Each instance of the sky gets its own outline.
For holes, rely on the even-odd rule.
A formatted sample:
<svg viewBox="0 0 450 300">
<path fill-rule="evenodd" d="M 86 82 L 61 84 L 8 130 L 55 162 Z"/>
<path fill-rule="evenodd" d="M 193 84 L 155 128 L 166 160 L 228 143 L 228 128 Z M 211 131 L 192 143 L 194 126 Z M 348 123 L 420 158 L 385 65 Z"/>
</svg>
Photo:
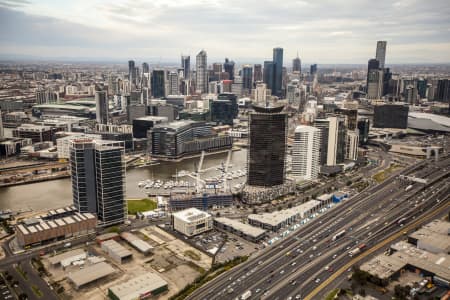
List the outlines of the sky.
<svg viewBox="0 0 450 300">
<path fill-rule="evenodd" d="M 386 63 L 450 63 L 450 0 L 287 0 L 113 0 L 78 0 L 74 1 L 48 0 L 0 0 L 0 58 L 30 57 L 41 59 L 75 59 L 124 61 L 131 59 L 151 62 L 177 62 L 181 54 L 195 56 L 202 48 L 208 52 L 208 62 L 221 61 L 226 57 L 242 63 L 253 63 L 271 59 L 273 47 L 284 47 L 284 63 L 290 62 L 298 53 L 303 62 L 330 64 L 364 64 L 375 55 L 376 40 L 387 40 Z"/>
</svg>

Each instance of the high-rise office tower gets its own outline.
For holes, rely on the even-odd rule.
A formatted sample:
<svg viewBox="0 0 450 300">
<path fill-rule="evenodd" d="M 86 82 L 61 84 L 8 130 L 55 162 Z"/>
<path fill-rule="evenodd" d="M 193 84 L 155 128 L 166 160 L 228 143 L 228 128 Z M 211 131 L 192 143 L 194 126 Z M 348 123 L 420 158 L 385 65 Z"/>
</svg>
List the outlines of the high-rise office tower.
<svg viewBox="0 0 450 300">
<path fill-rule="evenodd" d="M 218 80 L 219 79 L 221 78 L 219 77 L 222 72 L 223 68 L 222 63 L 213 63 L 213 70 L 214 74 L 218 76 Z"/>
<path fill-rule="evenodd" d="M 99 221 L 102 225 L 109 225 L 123 223 L 127 215 L 125 196 L 125 174 L 124 147 L 123 142 L 107 141 L 97 141 L 90 139 L 75 139 L 70 146 L 70 158 L 73 200 L 73 204 L 80 213 L 95 213 Z"/>
<path fill-rule="evenodd" d="M 335 116 L 324 119 L 316 119 L 313 126 L 321 130 L 320 160 L 320 165 L 328 165 L 332 166 L 343 162 L 345 158 L 345 154 L 346 134 L 345 117 Z"/>
<path fill-rule="evenodd" d="M 133 60 L 129 60 L 128 63 L 128 68 L 129 80 L 131 84 L 135 84 L 136 77 L 135 70 L 135 61 Z"/>
<path fill-rule="evenodd" d="M 254 83 L 259 82 L 263 80 L 262 65 L 260 64 L 255 64 L 254 67 Z"/>
<path fill-rule="evenodd" d="M 273 51 L 274 74 L 274 87 L 272 93 L 272 94 L 277 96 L 280 97 L 282 96 L 282 92 L 283 86 L 282 88 L 283 66 L 283 48 L 274 48 Z"/>
<path fill-rule="evenodd" d="M 387 43 L 386 41 L 378 41 L 377 43 L 376 54 L 376 58 L 379 62 L 379 68 L 383 69 L 385 66 L 386 49 Z"/>
<path fill-rule="evenodd" d="M 383 79 L 384 71 L 381 69 L 372 69 L 368 72 L 367 83 L 367 98 L 370 99 L 379 99 L 382 97 L 383 93 Z"/>
<path fill-rule="evenodd" d="M 310 75 L 315 75 L 317 72 L 317 64 L 311 64 L 310 67 Z"/>
<path fill-rule="evenodd" d="M 107 124 L 109 119 L 109 103 L 106 91 L 96 91 L 95 93 L 96 107 L 96 119 L 97 123 L 102 124 Z"/>
<path fill-rule="evenodd" d="M 264 61 L 264 67 L 263 80 L 266 85 L 268 89 L 272 90 L 272 94 L 273 93 L 274 87 L 274 79 L 275 67 L 273 61 Z"/>
<path fill-rule="evenodd" d="M 317 179 L 320 167 L 319 158 L 320 160 L 320 153 L 319 153 L 321 138 L 321 130 L 311 126 L 305 126 L 301 125 L 296 127 L 294 135 L 294 141 L 292 149 L 292 175 L 305 180 L 312 180 Z"/>
<path fill-rule="evenodd" d="M 190 56 L 181 56 L 181 67 L 183 70 L 184 78 L 186 79 L 190 79 Z"/>
<path fill-rule="evenodd" d="M 298 55 L 298 54 L 297 52 L 297 57 L 293 59 L 293 64 L 292 66 L 293 72 L 297 72 L 301 73 L 301 61 Z"/>
<path fill-rule="evenodd" d="M 242 71 L 243 89 L 248 93 L 251 91 L 252 87 L 252 70 L 253 72 L 251 65 L 244 65 Z"/>
<path fill-rule="evenodd" d="M 266 84 L 264 83 L 258 83 L 255 88 L 254 95 L 255 101 L 258 105 L 262 106 L 266 106 L 267 97 L 267 93 Z"/>
<path fill-rule="evenodd" d="M 152 71 L 151 84 L 151 88 L 152 96 L 155 98 L 161 98 L 165 96 L 165 71 L 163 70 L 154 70 Z"/>
<path fill-rule="evenodd" d="M 234 71 L 235 65 L 234 61 L 231 61 L 227 58 L 225 58 L 224 67 L 224 71 L 228 73 L 229 74 L 229 78 L 230 80 L 234 80 Z"/>
<path fill-rule="evenodd" d="M 345 158 L 351 160 L 357 160 L 358 156 L 359 137 L 359 133 L 358 129 L 354 130 L 355 131 L 349 130 L 347 132 L 346 139 L 346 149 Z"/>
<path fill-rule="evenodd" d="M 169 72 L 168 77 L 168 89 L 169 87 L 168 95 L 179 95 L 179 86 L 178 73 L 176 72 Z"/>
<path fill-rule="evenodd" d="M 142 64 L 142 73 L 149 73 L 150 69 L 149 68 L 149 64 L 145 62 Z"/>
<path fill-rule="evenodd" d="M 196 90 L 200 92 L 201 93 L 207 93 L 208 89 L 207 71 L 207 55 L 206 51 L 202 50 L 197 54 L 196 59 Z"/>
<path fill-rule="evenodd" d="M 282 112 L 283 107 L 268 107 L 254 106 L 254 112 L 250 113 L 249 118 L 249 139 L 248 162 L 248 171 L 247 184 L 251 186 L 271 187 L 272 186 L 283 184 L 285 179 L 285 160 L 287 129 L 287 114 Z"/>
</svg>

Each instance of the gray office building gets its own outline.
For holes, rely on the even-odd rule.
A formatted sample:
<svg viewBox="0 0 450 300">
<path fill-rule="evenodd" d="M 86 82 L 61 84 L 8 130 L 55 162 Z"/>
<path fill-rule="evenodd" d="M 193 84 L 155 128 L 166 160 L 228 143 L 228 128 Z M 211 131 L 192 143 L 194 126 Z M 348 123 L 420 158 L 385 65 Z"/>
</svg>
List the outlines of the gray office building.
<svg viewBox="0 0 450 300">
<path fill-rule="evenodd" d="M 108 124 L 109 116 L 109 105 L 107 96 L 106 91 L 96 91 L 95 97 L 96 103 L 96 119 L 97 123 L 104 124 Z"/>
<path fill-rule="evenodd" d="M 104 226 L 123 223 L 127 215 L 125 196 L 125 176 L 124 147 L 123 142 L 107 141 L 101 141 L 89 139 L 79 139 L 72 142 L 70 148 L 70 160 L 73 200 L 73 204 L 80 213 L 96 213 L 100 224 Z"/>
<path fill-rule="evenodd" d="M 386 49 L 387 43 L 386 41 L 379 41 L 377 42 L 376 55 L 376 60 L 380 61 L 379 62 L 379 68 L 383 69 L 385 66 Z"/>
<path fill-rule="evenodd" d="M 283 92 L 282 91 L 283 66 L 283 48 L 274 48 L 273 51 L 274 74 L 274 86 L 272 94 L 281 97 Z"/>
</svg>

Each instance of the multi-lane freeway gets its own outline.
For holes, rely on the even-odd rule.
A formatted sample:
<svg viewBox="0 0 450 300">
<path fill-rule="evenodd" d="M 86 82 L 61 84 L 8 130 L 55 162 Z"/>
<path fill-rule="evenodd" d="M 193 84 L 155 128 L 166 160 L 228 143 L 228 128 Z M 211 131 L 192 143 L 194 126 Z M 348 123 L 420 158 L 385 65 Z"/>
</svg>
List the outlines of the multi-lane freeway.
<svg viewBox="0 0 450 300">
<path fill-rule="evenodd" d="M 325 214 L 301 227 L 295 234 L 273 246 L 260 255 L 218 277 L 193 293 L 188 299 L 235 299 L 247 291 L 251 291 L 251 299 L 321 299 L 331 283 L 327 278 L 335 278 L 342 275 L 344 267 L 347 268 L 357 261 L 357 257 L 350 257 L 349 252 L 362 244 L 366 245 L 366 252 L 362 252 L 361 257 L 385 245 L 388 237 L 393 237 L 410 228 L 408 224 L 420 225 L 419 221 L 427 221 L 432 215 L 423 216 L 432 212 L 438 212 L 448 207 L 450 160 L 448 155 L 437 162 L 426 160 L 395 173 L 382 183 L 331 209 Z M 411 175 L 428 180 L 427 184 L 413 183 L 411 189 L 405 190 L 412 183 L 398 179 L 398 174 Z M 340 237 L 334 240 L 335 235 L 344 231 L 346 232 Z"/>
</svg>

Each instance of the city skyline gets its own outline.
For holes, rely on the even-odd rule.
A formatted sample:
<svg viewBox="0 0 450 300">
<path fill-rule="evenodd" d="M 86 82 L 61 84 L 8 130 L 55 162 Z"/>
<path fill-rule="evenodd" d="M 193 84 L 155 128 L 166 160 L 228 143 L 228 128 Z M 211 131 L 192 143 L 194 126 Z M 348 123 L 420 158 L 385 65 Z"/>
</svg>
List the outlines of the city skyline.
<svg viewBox="0 0 450 300">
<path fill-rule="evenodd" d="M 450 61 L 450 41 L 449 37 L 450 23 L 447 17 L 450 11 L 445 1 L 434 0 L 432 4 L 413 1 L 380 1 L 375 4 L 360 2 L 342 4 L 337 2 L 301 2 L 267 3 L 256 5 L 250 1 L 245 3 L 184 1 L 175 4 L 163 1 L 123 1 L 112 5 L 101 1 L 79 1 L 69 4 L 47 1 L 2 0 L 0 4 L 0 59 L 26 58 L 47 59 L 123 60 L 130 59 L 167 62 L 177 62 L 181 53 L 193 56 L 202 49 L 207 50 L 211 61 L 221 61 L 225 56 L 240 62 L 261 62 L 271 57 L 271 49 L 275 47 L 284 48 L 284 64 L 295 58 L 298 51 L 303 63 L 365 64 L 367 57 L 374 57 L 375 40 L 387 40 L 389 55 L 386 64 L 407 63 L 440 63 Z"/>
</svg>

